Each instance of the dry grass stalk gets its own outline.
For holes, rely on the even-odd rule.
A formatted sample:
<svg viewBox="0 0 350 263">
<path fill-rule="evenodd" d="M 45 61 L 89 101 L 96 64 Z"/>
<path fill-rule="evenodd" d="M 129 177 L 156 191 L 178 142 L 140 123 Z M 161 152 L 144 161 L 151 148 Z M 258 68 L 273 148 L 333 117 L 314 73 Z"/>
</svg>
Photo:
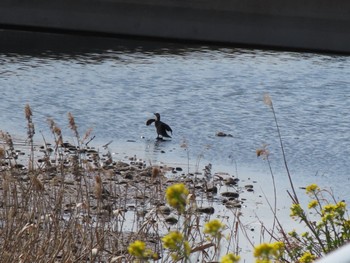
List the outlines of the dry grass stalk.
<svg viewBox="0 0 350 263">
<path fill-rule="evenodd" d="M 79 137 L 78 128 L 75 122 L 75 120 L 73 116 L 70 112 L 68 112 L 68 116 L 69 124 L 70 129 L 73 131 L 79 143 Z"/>
<path fill-rule="evenodd" d="M 10 134 L 9 133 L 5 133 L 2 131 L 0 131 L 0 139 L 2 139 L 9 148 L 10 151 L 13 152 L 14 152 L 14 147 L 12 138 Z"/>
<path fill-rule="evenodd" d="M 0 159 L 5 159 L 6 155 L 6 152 L 4 148 L 2 147 L 0 147 Z"/>
<path fill-rule="evenodd" d="M 96 175 L 95 178 L 95 183 L 94 188 L 95 198 L 99 200 L 102 200 L 102 195 L 103 191 L 102 180 L 100 175 Z"/>
<path fill-rule="evenodd" d="M 62 145 L 63 141 L 61 128 L 58 127 L 53 119 L 49 118 L 47 120 L 51 131 L 54 136 L 56 145 L 56 150 L 58 146 Z"/>
<path fill-rule="evenodd" d="M 160 174 L 161 171 L 160 171 L 159 167 L 155 167 L 155 165 L 152 169 L 152 179 L 154 180 L 158 178 Z"/>
<path fill-rule="evenodd" d="M 165 188 L 169 183 L 164 178 L 163 170 L 156 166 L 141 171 L 141 167 L 124 166 L 112 161 L 110 153 L 106 162 L 109 166 L 102 166 L 99 152 L 89 156 L 80 153 L 83 149 L 76 147 L 75 153 L 70 146 L 67 152 L 58 142 L 62 141 L 62 133 L 53 120 L 49 119 L 48 123 L 56 142 L 60 160 L 54 163 L 45 177 L 45 183 L 39 179 L 41 175 L 45 175 L 46 171 L 35 166 L 28 174 L 25 170 L 13 169 L 9 168 L 9 177 L 3 178 L 0 193 L 5 198 L 1 201 L 5 204 L 0 208 L 0 221 L 2 225 L 0 240 L 0 262 L 108 262 L 119 260 L 123 262 L 131 262 L 131 257 L 127 255 L 127 247 L 131 239 L 142 239 L 154 246 L 157 251 L 161 251 L 161 237 L 170 227 L 164 220 L 164 214 L 157 213 L 157 206 L 165 203 L 164 192 L 160 188 L 163 184 Z M 212 249 L 210 244 L 204 241 L 204 237 L 200 232 L 204 217 L 194 212 L 189 215 L 191 224 L 188 228 L 189 237 L 196 245 L 193 252 L 205 254 L 207 249 Z M 76 123 L 72 115 L 68 114 L 70 127 L 79 139 Z M 133 213 L 127 206 L 135 205 L 134 219 L 130 220 L 130 216 L 125 216 L 126 211 Z M 27 120 L 31 120 L 31 108 L 26 107 Z M 191 204 L 196 202 L 194 192 L 188 200 Z M 132 172 L 131 179 L 123 176 Z M 10 136 L 4 135 L 7 139 L 11 143 Z M 84 139 L 91 135 L 89 130 Z M 91 172 L 99 174 L 92 177 Z M 146 174 L 147 178 L 138 174 Z M 30 181 L 22 180 L 29 177 Z M 72 179 L 79 179 L 78 183 Z M 108 182 L 108 187 L 103 184 Z"/>
<path fill-rule="evenodd" d="M 25 116 L 28 122 L 29 121 L 30 121 L 33 114 L 32 115 L 32 111 L 29 104 L 26 104 L 25 109 Z"/>
<path fill-rule="evenodd" d="M 33 175 L 34 176 L 30 176 L 30 179 L 35 190 L 39 192 L 41 192 L 45 190 L 44 184 L 41 182 L 42 181 L 38 179 L 37 176 Z"/>
<path fill-rule="evenodd" d="M 89 128 L 84 135 L 81 141 L 81 143 L 82 143 L 89 138 L 93 130 L 93 128 Z"/>
<path fill-rule="evenodd" d="M 28 103 L 25 107 L 25 118 L 27 119 L 28 125 L 28 132 L 27 130 L 29 140 L 32 142 L 33 137 L 35 133 L 35 130 L 34 125 L 32 119 L 32 111 L 29 104 Z"/>
<path fill-rule="evenodd" d="M 269 94 L 264 94 L 264 98 L 263 99 L 265 104 L 269 106 L 273 114 L 274 119 L 277 131 L 278 136 L 280 143 L 281 150 L 285 168 L 286 170 L 289 181 L 292 191 L 292 196 L 290 193 L 290 196 L 292 199 L 294 203 L 299 203 L 298 197 L 295 190 L 290 171 L 288 165 L 286 155 L 284 148 L 284 145 L 277 118 L 275 110 L 273 105 L 272 100 Z"/>
<path fill-rule="evenodd" d="M 273 107 L 272 99 L 271 98 L 269 94 L 267 93 L 265 93 L 263 99 L 264 103 L 271 108 Z"/>
</svg>

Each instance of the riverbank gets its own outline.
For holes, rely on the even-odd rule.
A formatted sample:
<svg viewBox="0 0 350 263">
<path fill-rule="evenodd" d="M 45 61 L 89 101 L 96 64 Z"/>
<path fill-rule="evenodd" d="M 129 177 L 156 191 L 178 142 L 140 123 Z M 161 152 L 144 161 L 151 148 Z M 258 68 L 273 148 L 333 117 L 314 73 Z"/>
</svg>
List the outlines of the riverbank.
<svg viewBox="0 0 350 263">
<path fill-rule="evenodd" d="M 192 261 L 212 261 L 220 258 L 227 253 L 239 254 L 243 260 L 253 261 L 253 255 L 258 258 L 261 247 L 278 245 L 283 250 L 270 256 L 299 258 L 310 255 L 309 251 L 300 252 L 301 248 L 289 247 L 289 238 L 295 238 L 300 243 L 297 232 L 283 232 L 289 229 L 306 230 L 303 225 L 291 223 L 287 220 L 290 210 L 292 217 L 302 217 L 304 222 L 312 222 L 314 216 L 306 217 L 301 207 L 305 200 L 298 201 L 296 192 L 291 182 L 292 191 L 290 197 L 275 184 L 274 175 L 271 169 L 270 180 L 259 178 L 259 182 L 246 174 L 240 175 L 230 172 L 215 172 L 211 164 L 201 166 L 198 158 L 194 166 L 172 166 L 165 163 L 155 164 L 135 155 L 124 156 L 123 160 L 115 159 L 115 155 L 109 148 L 112 141 L 97 147 L 92 146 L 94 137 L 89 129 L 81 138 L 73 116 L 68 114 L 69 126 L 74 135 L 72 143 L 63 141 L 62 131 L 52 119 L 48 120 L 54 143 L 50 143 L 42 134 L 42 143 L 34 143 L 33 138 L 35 133 L 31 110 L 28 104 L 25 109 L 25 115 L 28 122 L 28 137 L 26 141 L 13 139 L 9 133 L 0 132 L 0 192 L 3 197 L 0 208 L 1 256 L 5 263 L 22 260 L 35 262 L 56 260 L 65 261 L 80 261 L 129 262 L 134 257 L 144 259 L 151 254 L 136 253 L 129 247 L 144 244 L 152 254 L 152 259 L 168 263 L 174 254 Z M 181 239 L 189 246 L 171 250 L 164 240 L 170 238 L 173 233 L 180 233 Z M 315 184 L 303 188 L 306 192 L 322 197 L 326 194 L 335 200 L 330 191 L 326 189 L 322 190 Z M 256 151 L 257 156 L 264 159 L 270 167 L 269 152 L 265 147 Z M 345 226 L 345 201 L 334 204 L 341 210 L 341 223 Z M 320 201 L 320 206 L 330 207 L 329 201 Z M 272 239 L 280 240 L 276 243 L 258 245 L 263 242 L 271 242 Z M 208 226 L 220 226 L 213 232 Z M 314 258 L 323 256 L 322 252 L 318 252 Z M 315 209 L 309 203 L 308 209 Z M 125 153 L 129 149 L 122 149 Z"/>
<path fill-rule="evenodd" d="M 342 0 L 335 5 L 332 1 L 328 0 L 289 1 L 285 2 L 274 0 L 261 1 L 257 0 L 242 1 L 236 0 L 194 0 L 185 2 L 178 0 L 149 0 L 145 1 L 139 0 L 126 1 L 122 0 L 85 0 L 37 1 L 4 0 L 0 4 L 0 27 L 24 30 L 79 33 L 90 34 L 104 34 L 110 36 L 121 36 L 142 37 L 183 41 L 189 41 L 221 44 L 265 47 L 282 49 L 305 50 L 323 52 L 350 53 L 350 5 L 348 1 Z"/>
<path fill-rule="evenodd" d="M 0 193 L 4 197 L 0 210 L 1 234 L 0 244 L 3 252 L 0 256 L 6 261 L 17 261 L 22 258 L 37 262 L 44 259 L 54 259 L 63 261 L 69 259 L 88 261 L 95 260 L 110 262 L 120 262 L 132 260 L 127 252 L 127 246 L 135 240 L 145 240 L 150 247 L 160 255 L 167 256 L 160 244 L 161 239 L 169 230 L 182 226 L 178 212 L 166 204 L 165 191 L 171 185 L 182 183 L 189 189 L 192 197 L 189 201 L 191 205 L 187 213 L 197 219 L 200 224 L 196 231 L 202 231 L 202 226 L 212 218 L 220 218 L 228 227 L 237 250 L 244 258 L 250 258 L 252 247 L 243 236 L 248 234 L 234 228 L 236 223 L 249 230 L 248 237 L 255 241 L 260 233 L 260 224 L 254 213 L 266 209 L 255 180 L 243 176 L 239 178 L 227 172 L 213 172 L 211 165 L 194 167 L 188 167 L 184 164 L 177 166 L 162 164 L 151 164 L 135 155 L 126 155 L 120 160 L 107 146 L 98 148 L 82 145 L 78 147 L 66 142 L 59 145 L 48 143 L 32 143 L 12 138 L 9 134 L 1 133 L 0 148 L 1 157 L 0 178 L 1 184 Z M 210 249 L 213 245 L 198 238 L 192 242 L 194 250 L 206 243 Z M 22 250 L 11 251 L 14 243 L 21 244 Z M 31 236 L 40 236 L 40 245 L 32 241 Z M 56 236 L 56 240 L 51 240 L 50 236 Z M 91 236 L 88 241 L 83 236 Z M 161 262 L 169 262 L 163 258 Z M 74 252 L 70 247 L 76 247 Z"/>
</svg>

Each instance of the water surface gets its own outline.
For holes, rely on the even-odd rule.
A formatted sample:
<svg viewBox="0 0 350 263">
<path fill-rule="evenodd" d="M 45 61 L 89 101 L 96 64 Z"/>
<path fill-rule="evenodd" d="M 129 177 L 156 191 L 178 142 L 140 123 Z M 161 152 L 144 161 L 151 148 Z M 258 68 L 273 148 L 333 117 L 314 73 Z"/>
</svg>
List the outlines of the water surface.
<svg viewBox="0 0 350 263">
<path fill-rule="evenodd" d="M 232 173 L 241 176 L 252 175 L 262 181 L 270 177 L 266 162 L 256 158 L 255 150 L 265 144 L 269 145 L 271 162 L 281 188 L 287 187 L 285 174 L 274 120 L 271 110 L 263 102 L 263 94 L 269 93 L 273 101 L 284 144 L 289 166 L 298 187 L 315 181 L 322 186 L 332 186 L 340 198 L 349 199 L 350 143 L 350 94 L 350 57 L 337 55 L 304 53 L 178 44 L 131 40 L 54 35 L 39 33 L 16 33 L 2 30 L 0 48 L 0 95 L 2 99 L 0 106 L 0 129 L 24 137 L 26 133 L 23 107 L 29 102 L 33 110 L 38 140 L 41 140 L 39 129 L 50 139 L 46 118 L 53 118 L 63 129 L 65 138 L 70 140 L 73 136 L 67 126 L 67 111 L 73 114 L 82 134 L 91 126 L 94 130 L 94 143 L 98 146 L 113 140 L 111 147 L 115 153 L 132 152 L 154 163 L 162 161 L 187 163 L 188 155 L 191 165 L 195 164 L 198 156 L 202 156 L 201 163 L 231 169 Z M 159 143 L 155 141 L 155 128 L 144 125 L 147 119 L 153 117 L 153 112 L 158 112 L 174 131 L 172 141 Z M 214 135 L 220 130 L 234 136 L 222 138 Z M 181 147 L 185 141 L 186 148 Z"/>
</svg>

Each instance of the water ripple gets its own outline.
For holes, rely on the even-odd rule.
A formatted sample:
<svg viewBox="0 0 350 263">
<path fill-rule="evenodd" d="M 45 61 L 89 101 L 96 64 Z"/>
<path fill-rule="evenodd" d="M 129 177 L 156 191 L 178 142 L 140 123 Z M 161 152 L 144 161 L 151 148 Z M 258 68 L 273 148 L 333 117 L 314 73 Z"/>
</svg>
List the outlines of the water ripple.
<svg viewBox="0 0 350 263">
<path fill-rule="evenodd" d="M 179 146 L 184 139 L 188 140 L 193 158 L 203 151 L 207 161 L 230 164 L 232 157 L 242 166 L 260 170 L 263 163 L 255 157 L 255 149 L 267 142 L 270 146 L 273 162 L 277 170 L 283 170 L 275 126 L 272 113 L 262 101 L 263 94 L 268 91 L 272 97 L 292 170 L 301 176 L 300 183 L 309 180 L 308 176 L 320 173 L 332 182 L 331 175 L 336 176 L 339 182 L 349 182 L 350 120 L 348 116 L 350 109 L 350 78 L 348 72 L 350 65 L 350 57 L 343 56 L 288 52 L 284 52 L 201 46 L 190 46 L 109 39 L 105 40 L 97 39 L 96 44 L 77 39 L 70 41 L 73 36 L 54 41 L 51 47 L 44 46 L 34 51 L 22 49 L 1 54 L 0 94 L 3 99 L 0 109 L 1 129 L 17 133 L 26 134 L 23 110 L 25 104 L 30 103 L 34 112 L 34 120 L 38 130 L 47 130 L 46 117 L 52 117 L 65 129 L 67 111 L 72 112 L 80 128 L 84 131 L 92 126 L 99 140 L 106 142 L 110 140 L 118 141 L 137 140 L 142 136 L 153 141 L 155 134 L 154 128 L 146 127 L 145 122 L 155 112 L 160 112 L 165 121 L 171 125 L 174 131 L 172 147 L 182 153 Z M 219 138 L 214 136 L 219 130 L 232 134 L 234 138 Z M 72 44 L 71 49 L 58 46 L 59 41 Z"/>
</svg>

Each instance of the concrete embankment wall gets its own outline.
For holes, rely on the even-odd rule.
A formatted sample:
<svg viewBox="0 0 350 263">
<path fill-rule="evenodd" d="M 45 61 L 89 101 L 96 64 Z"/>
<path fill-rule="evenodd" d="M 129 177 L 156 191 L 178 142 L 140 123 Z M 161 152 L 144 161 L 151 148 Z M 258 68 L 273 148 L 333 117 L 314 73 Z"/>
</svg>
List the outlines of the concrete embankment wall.
<svg viewBox="0 0 350 263">
<path fill-rule="evenodd" d="M 350 53 L 350 1 L 345 0 L 194 0 L 0 0 L 0 26 L 30 27 L 34 28 L 68 30 L 101 33 L 198 41 L 219 42 L 233 44 L 262 46 L 293 49 L 302 49 L 320 51 L 343 52 Z"/>
</svg>

